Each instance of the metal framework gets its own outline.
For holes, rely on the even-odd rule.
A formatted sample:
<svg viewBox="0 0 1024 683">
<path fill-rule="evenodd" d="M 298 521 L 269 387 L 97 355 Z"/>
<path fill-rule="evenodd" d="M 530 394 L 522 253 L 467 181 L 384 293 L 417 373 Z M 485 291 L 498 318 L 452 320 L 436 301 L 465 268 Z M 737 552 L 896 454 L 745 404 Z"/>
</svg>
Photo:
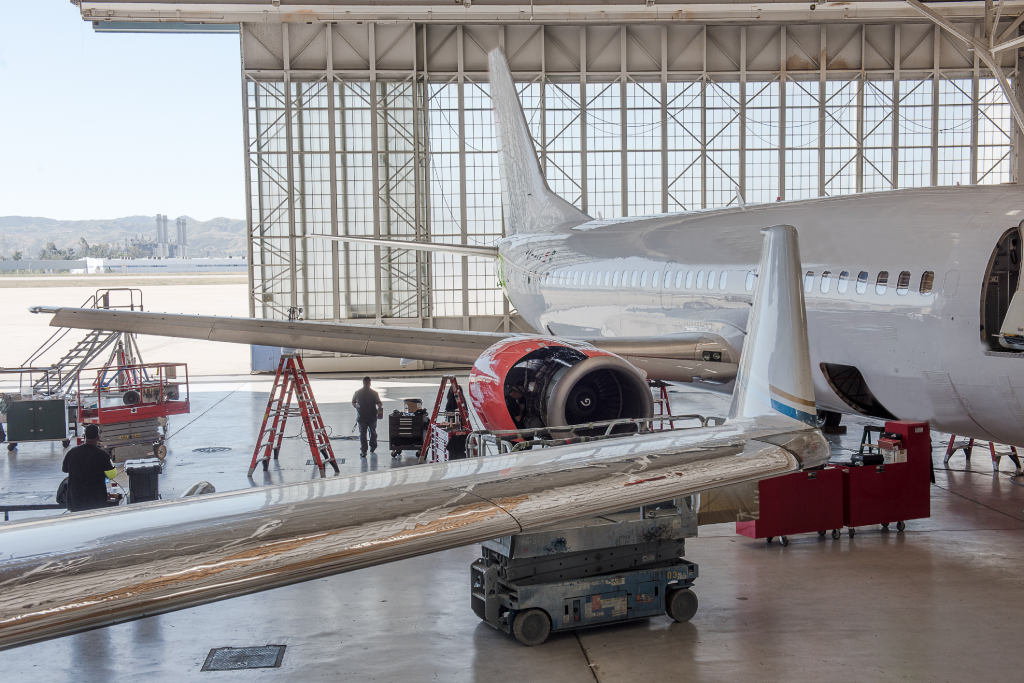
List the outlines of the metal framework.
<svg viewBox="0 0 1024 683">
<path fill-rule="evenodd" d="M 595 217 L 612 217 L 916 186 L 1008 182 L 1017 178 L 1012 115 L 998 82 L 963 41 L 931 23 L 784 25 L 495 25 L 395 23 L 241 23 L 253 316 L 284 318 L 300 307 L 304 318 L 494 331 L 523 328 L 497 287 L 489 260 L 318 239 L 314 235 L 358 235 L 490 245 L 502 232 L 496 152 L 488 91 L 486 53 L 502 47 L 518 82 L 546 177 L 552 188 Z M 1008 20 L 957 24 L 957 30 L 979 37 L 1016 29 Z M 995 54 L 1006 75 L 1016 83 L 1016 49 Z"/>
</svg>

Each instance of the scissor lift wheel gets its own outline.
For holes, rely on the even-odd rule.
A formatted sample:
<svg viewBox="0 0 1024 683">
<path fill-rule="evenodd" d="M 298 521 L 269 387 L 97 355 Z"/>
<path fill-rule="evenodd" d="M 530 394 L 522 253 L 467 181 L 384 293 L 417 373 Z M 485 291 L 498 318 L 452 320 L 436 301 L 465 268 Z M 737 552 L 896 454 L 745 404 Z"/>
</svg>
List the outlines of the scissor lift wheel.
<svg viewBox="0 0 1024 683">
<path fill-rule="evenodd" d="M 523 644 L 529 646 L 536 646 L 545 642 L 551 630 L 551 622 L 547 614 L 542 609 L 532 608 L 520 612 L 516 615 L 513 625 L 514 636 Z"/>
<path fill-rule="evenodd" d="M 698 608 L 698 600 L 696 594 L 688 588 L 681 588 L 670 591 L 666 597 L 666 611 L 668 615 L 678 622 L 687 622 L 695 615 Z"/>
</svg>

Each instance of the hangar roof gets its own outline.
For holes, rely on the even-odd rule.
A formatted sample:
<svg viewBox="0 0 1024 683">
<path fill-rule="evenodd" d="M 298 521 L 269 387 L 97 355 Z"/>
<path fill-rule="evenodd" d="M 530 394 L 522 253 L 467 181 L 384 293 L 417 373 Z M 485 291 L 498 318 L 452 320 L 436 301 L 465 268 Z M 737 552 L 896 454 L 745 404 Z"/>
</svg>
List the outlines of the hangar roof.
<svg viewBox="0 0 1024 683">
<path fill-rule="evenodd" d="M 93 22 L 97 30 L 104 30 L 103 23 L 115 24 L 106 30 L 117 30 L 117 23 L 148 24 L 134 30 L 209 32 L 200 26 L 243 22 L 304 23 L 343 22 L 409 22 L 458 24 L 473 23 L 628 23 L 632 24 L 673 22 L 796 23 L 887 23 L 905 21 L 921 22 L 921 15 L 903 0 L 860 0 L 818 3 L 766 0 L 755 3 L 733 0 L 702 0 L 698 2 L 666 2 L 662 0 L 248 0 L 223 0 L 217 3 L 198 0 L 111 0 L 100 2 L 89 0 L 71 0 L 79 7 L 84 20 Z M 968 0 L 955 2 L 929 2 L 929 6 L 953 21 L 982 18 L 985 14 L 985 0 Z M 1001 5 L 1002 17 L 1012 16 L 1024 12 L 1024 0 L 1005 0 Z"/>
</svg>

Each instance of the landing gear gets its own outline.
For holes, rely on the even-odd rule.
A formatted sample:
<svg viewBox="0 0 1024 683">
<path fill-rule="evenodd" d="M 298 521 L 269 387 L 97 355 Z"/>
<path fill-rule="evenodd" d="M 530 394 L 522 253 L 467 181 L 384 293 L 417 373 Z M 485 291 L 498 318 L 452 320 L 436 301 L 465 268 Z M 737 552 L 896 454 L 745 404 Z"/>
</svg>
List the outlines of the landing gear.
<svg viewBox="0 0 1024 683">
<path fill-rule="evenodd" d="M 839 434 L 846 433 L 846 427 L 841 425 L 842 414 L 837 412 L 824 410 L 817 411 L 817 421 L 819 429 L 824 433 L 829 434 Z"/>
</svg>

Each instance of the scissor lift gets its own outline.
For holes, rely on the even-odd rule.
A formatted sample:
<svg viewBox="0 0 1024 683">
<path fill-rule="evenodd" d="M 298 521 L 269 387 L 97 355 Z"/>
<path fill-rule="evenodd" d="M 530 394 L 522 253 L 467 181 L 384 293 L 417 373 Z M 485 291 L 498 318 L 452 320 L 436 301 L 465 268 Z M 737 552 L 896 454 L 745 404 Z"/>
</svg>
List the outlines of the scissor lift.
<svg viewBox="0 0 1024 683">
<path fill-rule="evenodd" d="M 697 565 L 684 559 L 685 538 L 697 536 L 697 515 L 690 497 L 623 513 L 577 520 L 575 525 L 508 536 L 482 543 L 482 556 L 471 565 L 471 601 L 474 612 L 489 625 L 514 635 L 522 644 L 541 645 L 551 632 L 570 630 L 667 614 L 677 621 L 688 621 L 695 613 L 699 602 L 690 588 L 698 575 Z"/>
</svg>

